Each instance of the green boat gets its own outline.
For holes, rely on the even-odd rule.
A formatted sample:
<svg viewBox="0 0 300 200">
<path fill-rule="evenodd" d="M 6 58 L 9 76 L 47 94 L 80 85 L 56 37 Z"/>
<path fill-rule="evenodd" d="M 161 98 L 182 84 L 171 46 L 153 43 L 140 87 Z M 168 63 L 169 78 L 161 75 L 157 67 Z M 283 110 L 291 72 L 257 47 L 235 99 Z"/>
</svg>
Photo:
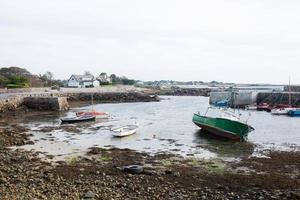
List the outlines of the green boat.
<svg viewBox="0 0 300 200">
<path fill-rule="evenodd" d="M 248 133 L 254 130 L 254 128 L 242 122 L 236 117 L 233 115 L 229 116 L 227 112 L 227 116 L 217 117 L 215 117 L 217 118 L 204 116 L 199 113 L 195 113 L 193 116 L 193 122 L 198 126 L 204 130 L 210 133 L 218 136 L 227 138 L 233 140 L 243 141 L 247 139 Z"/>
</svg>

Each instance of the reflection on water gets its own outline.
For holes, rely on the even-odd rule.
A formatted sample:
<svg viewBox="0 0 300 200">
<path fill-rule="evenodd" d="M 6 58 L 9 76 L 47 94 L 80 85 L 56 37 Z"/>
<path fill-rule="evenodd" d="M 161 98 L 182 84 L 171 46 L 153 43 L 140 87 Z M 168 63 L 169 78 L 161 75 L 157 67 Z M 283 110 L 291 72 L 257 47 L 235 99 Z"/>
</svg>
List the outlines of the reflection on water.
<svg viewBox="0 0 300 200">
<path fill-rule="evenodd" d="M 228 139 L 215 136 L 206 131 L 202 130 L 200 130 L 195 133 L 195 138 L 194 143 L 199 143 L 198 147 L 206 148 L 207 149 L 212 152 L 213 152 L 222 157 L 230 157 L 239 158 L 251 156 L 253 154 L 255 146 L 256 145 L 249 141 L 247 142 L 242 142 L 232 141 Z"/>
<path fill-rule="evenodd" d="M 251 112 L 251 116 L 248 123 L 257 129 L 249 134 L 249 142 L 241 143 L 217 139 L 209 135 L 199 131 L 200 129 L 192 123 L 192 116 L 195 111 L 205 112 L 208 106 L 208 98 L 204 97 L 168 97 L 168 100 L 163 100 L 160 102 L 138 103 L 106 104 L 93 105 L 97 111 L 103 111 L 108 112 L 112 115 L 110 119 L 75 124 L 61 125 L 59 118 L 63 116 L 72 116 L 76 111 L 91 109 L 91 107 L 78 108 L 65 113 L 38 112 L 32 113 L 25 118 L 21 117 L 17 118 L 16 121 L 30 127 L 33 138 L 36 142 L 34 146 L 27 146 L 26 148 L 32 148 L 47 152 L 54 155 L 63 154 L 69 154 L 75 151 L 84 151 L 93 146 L 105 147 L 110 146 L 121 148 L 128 148 L 151 153 L 164 152 L 168 152 L 207 158 L 215 157 L 232 158 L 239 158 L 244 156 L 248 156 L 260 149 L 271 148 L 287 150 L 294 148 L 299 148 L 300 140 L 300 118 L 291 118 L 283 116 L 273 116 L 269 113 L 263 112 Z M 136 134 L 123 138 L 113 138 L 109 130 L 113 127 L 117 127 L 128 124 L 134 124 L 136 121 L 139 125 L 139 129 Z M 248 112 L 244 111 L 240 111 L 245 121 L 249 117 Z"/>
</svg>

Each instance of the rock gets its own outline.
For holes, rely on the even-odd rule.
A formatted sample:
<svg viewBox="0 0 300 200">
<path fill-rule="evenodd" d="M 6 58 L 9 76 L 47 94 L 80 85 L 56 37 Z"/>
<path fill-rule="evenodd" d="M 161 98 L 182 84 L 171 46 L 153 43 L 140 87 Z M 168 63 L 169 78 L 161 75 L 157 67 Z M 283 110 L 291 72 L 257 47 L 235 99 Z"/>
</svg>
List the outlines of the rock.
<svg viewBox="0 0 300 200">
<path fill-rule="evenodd" d="M 176 177 L 180 177 L 180 173 L 178 172 L 173 172 L 173 176 Z"/>
<path fill-rule="evenodd" d="M 89 191 L 84 194 L 83 199 L 91 199 L 95 198 L 95 194 L 91 191 Z"/>
</svg>

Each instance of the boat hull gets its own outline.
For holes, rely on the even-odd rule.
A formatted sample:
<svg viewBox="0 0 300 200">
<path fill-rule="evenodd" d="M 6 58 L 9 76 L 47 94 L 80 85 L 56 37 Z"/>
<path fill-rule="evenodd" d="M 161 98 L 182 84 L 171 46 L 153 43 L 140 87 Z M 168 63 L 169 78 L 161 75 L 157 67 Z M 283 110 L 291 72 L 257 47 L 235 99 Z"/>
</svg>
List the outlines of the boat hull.
<svg viewBox="0 0 300 200">
<path fill-rule="evenodd" d="M 272 109 L 271 112 L 273 115 L 287 115 L 290 110 L 293 110 L 293 108 L 279 108 L 275 109 Z"/>
<path fill-rule="evenodd" d="M 300 117 L 300 110 L 290 110 L 288 113 L 289 116 L 294 117 Z"/>
<path fill-rule="evenodd" d="M 66 118 L 62 118 L 61 121 L 63 123 L 76 123 L 88 121 L 92 121 L 95 120 L 96 117 L 95 116 L 92 116 L 88 117 L 80 117 Z"/>
<path fill-rule="evenodd" d="M 205 130 L 215 135 L 233 140 L 235 140 L 242 141 L 246 139 L 248 135 L 248 133 L 254 130 L 252 127 L 238 121 L 234 121 L 229 119 L 221 118 L 214 118 L 203 116 L 196 114 L 194 114 L 193 118 L 193 122 L 198 126 L 204 130 Z"/>
<path fill-rule="evenodd" d="M 131 135 L 136 133 L 138 128 L 138 126 L 136 125 L 130 125 L 126 126 L 114 129 L 111 130 L 113 136 L 118 137 L 123 137 Z"/>
<path fill-rule="evenodd" d="M 123 137 L 131 135 L 136 133 L 136 130 L 130 130 L 132 131 L 122 132 L 113 132 L 113 136 L 116 137 Z"/>
</svg>

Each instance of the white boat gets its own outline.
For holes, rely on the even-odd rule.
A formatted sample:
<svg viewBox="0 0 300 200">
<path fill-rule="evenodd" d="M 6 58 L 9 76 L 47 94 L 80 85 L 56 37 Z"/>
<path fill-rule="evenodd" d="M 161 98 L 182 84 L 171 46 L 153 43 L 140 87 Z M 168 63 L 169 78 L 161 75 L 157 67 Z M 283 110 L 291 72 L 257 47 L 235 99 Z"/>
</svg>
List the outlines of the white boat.
<svg viewBox="0 0 300 200">
<path fill-rule="evenodd" d="M 271 110 L 271 113 L 274 115 L 287 115 L 290 110 L 293 110 L 297 108 L 293 108 L 291 107 L 289 108 L 276 108 Z"/>
<path fill-rule="evenodd" d="M 257 106 L 255 105 L 248 105 L 244 107 L 246 108 L 244 109 L 249 110 L 257 110 Z"/>
<path fill-rule="evenodd" d="M 271 110 L 271 113 L 274 115 L 288 115 L 289 111 L 297 109 L 298 108 L 293 108 L 292 105 L 291 89 L 291 82 L 289 78 L 289 84 L 288 99 L 288 104 L 283 106 L 281 104 L 281 106 L 276 108 L 276 107 Z"/>
<path fill-rule="evenodd" d="M 112 131 L 113 136 L 118 137 L 122 137 L 131 135 L 135 133 L 136 133 L 137 129 L 138 129 L 138 125 L 127 125 L 122 127 L 111 129 L 111 133 Z"/>
</svg>

